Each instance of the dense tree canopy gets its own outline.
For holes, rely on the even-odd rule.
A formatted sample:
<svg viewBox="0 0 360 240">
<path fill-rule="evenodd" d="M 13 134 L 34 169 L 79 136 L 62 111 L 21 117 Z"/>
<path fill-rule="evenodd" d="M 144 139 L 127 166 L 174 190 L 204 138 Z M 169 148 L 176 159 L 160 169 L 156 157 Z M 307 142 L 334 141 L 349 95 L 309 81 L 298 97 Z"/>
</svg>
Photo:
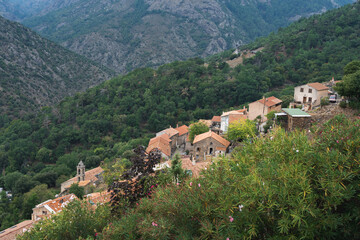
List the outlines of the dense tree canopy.
<svg viewBox="0 0 360 240">
<path fill-rule="evenodd" d="M 341 82 L 337 83 L 337 84 L 336 88 L 340 95 L 355 99 L 360 102 L 360 61 L 354 61 L 350 63 L 345 66 L 344 71 L 345 76 L 343 78 Z"/>
</svg>

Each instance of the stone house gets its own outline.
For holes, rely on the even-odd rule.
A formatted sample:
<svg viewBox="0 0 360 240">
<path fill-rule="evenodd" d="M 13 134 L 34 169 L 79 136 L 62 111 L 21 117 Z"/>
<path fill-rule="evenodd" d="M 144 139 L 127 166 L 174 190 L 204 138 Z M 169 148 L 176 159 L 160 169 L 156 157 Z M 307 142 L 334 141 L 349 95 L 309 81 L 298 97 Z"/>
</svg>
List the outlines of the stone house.
<svg viewBox="0 0 360 240">
<path fill-rule="evenodd" d="M 178 131 L 177 146 L 179 148 L 185 151 L 186 147 L 186 141 L 189 134 L 189 127 L 185 126 L 187 125 L 183 125 L 174 129 Z"/>
<path fill-rule="evenodd" d="M 214 156 L 219 156 L 226 153 L 230 144 L 231 143 L 219 135 L 211 131 L 205 133 L 197 135 L 194 140 L 193 143 L 193 148 L 192 153 L 195 158 L 196 161 L 203 161 L 208 159 Z"/>
<path fill-rule="evenodd" d="M 284 108 L 281 113 L 277 113 L 276 116 L 276 120 L 277 118 L 283 128 L 289 131 L 291 131 L 297 128 L 301 129 L 308 128 L 311 126 L 311 115 L 299 109 L 295 108 Z"/>
<path fill-rule="evenodd" d="M 35 223 L 31 220 L 26 220 L 24 221 L 19 223 L 9 228 L 2 231 L 0 231 L 0 239 L 3 240 L 13 240 L 17 238 L 17 236 L 22 234 L 28 231 L 33 225 Z"/>
<path fill-rule="evenodd" d="M 154 149 L 156 148 L 160 150 L 161 154 L 163 159 L 167 160 L 171 158 L 172 154 L 172 150 L 171 145 L 172 140 L 170 138 L 167 134 L 162 134 L 160 135 L 155 137 L 151 139 L 150 139 L 146 152 L 149 153 Z"/>
<path fill-rule="evenodd" d="M 211 130 L 212 131 L 218 133 L 216 134 L 220 134 L 221 130 L 220 127 L 221 129 L 221 116 L 213 116 L 213 118 L 211 120 L 212 123 L 210 128 Z"/>
<path fill-rule="evenodd" d="M 177 142 L 179 135 L 179 131 L 178 131 L 170 126 L 170 127 L 157 133 L 156 132 L 156 137 L 158 137 L 165 134 L 169 137 L 171 141 L 170 144 L 171 148 L 171 152 L 174 152 L 178 146 L 178 142 Z"/>
<path fill-rule="evenodd" d="M 244 107 L 243 109 L 224 112 L 221 116 L 220 129 L 222 133 L 226 133 L 230 124 L 233 122 L 247 119 L 248 117 L 247 109 Z"/>
<path fill-rule="evenodd" d="M 84 187 L 85 193 L 86 194 L 90 192 L 92 188 L 102 183 L 103 183 L 103 176 L 102 178 L 103 169 L 100 167 L 95 168 L 88 171 L 85 171 L 85 166 L 82 161 L 80 161 L 77 167 L 77 175 L 73 178 L 70 179 L 66 181 L 61 184 L 61 189 L 60 196 L 61 196 L 65 195 L 72 184 L 77 183 L 79 186 Z"/>
<path fill-rule="evenodd" d="M 307 104 L 311 105 L 312 106 L 319 106 L 321 102 L 321 98 L 328 97 L 328 94 L 329 88 L 322 84 L 317 82 L 314 83 L 310 83 L 296 87 L 295 86 L 294 95 L 294 99 L 296 103 Z"/>
<path fill-rule="evenodd" d="M 48 217 L 53 214 L 55 214 L 61 212 L 63 208 L 69 204 L 69 203 L 77 198 L 74 194 L 71 194 L 60 197 L 59 197 L 53 200 L 48 200 L 44 202 L 37 205 L 36 206 L 33 210 L 32 217 L 32 221 L 37 221 Z"/>
<path fill-rule="evenodd" d="M 262 99 L 249 104 L 249 106 L 248 119 L 253 120 L 255 120 L 259 115 L 261 118 L 261 122 L 263 122 L 267 121 L 266 115 L 270 112 L 273 111 L 280 112 L 281 110 L 281 105 L 282 101 L 276 97 L 272 96 L 272 97 Z"/>
</svg>

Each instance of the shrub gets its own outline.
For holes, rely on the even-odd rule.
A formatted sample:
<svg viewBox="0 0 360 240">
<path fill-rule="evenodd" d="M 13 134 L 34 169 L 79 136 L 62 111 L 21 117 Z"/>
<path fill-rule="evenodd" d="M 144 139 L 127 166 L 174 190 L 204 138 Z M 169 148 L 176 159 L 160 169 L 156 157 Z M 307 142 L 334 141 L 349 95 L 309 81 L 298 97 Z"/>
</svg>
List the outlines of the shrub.
<svg viewBox="0 0 360 240">
<path fill-rule="evenodd" d="M 347 107 L 347 103 L 345 101 L 341 101 L 339 105 L 341 108 L 346 108 Z"/>
<path fill-rule="evenodd" d="M 321 103 L 320 101 L 321 106 L 329 105 L 330 103 L 329 102 L 329 98 L 328 97 L 325 97 L 321 98 Z"/>
<path fill-rule="evenodd" d="M 51 216 L 51 218 L 40 221 L 29 231 L 18 237 L 21 240 L 37 240 L 50 239 L 54 240 L 75 239 L 93 239 L 97 233 L 102 231 L 102 230 L 112 219 L 110 209 L 107 205 L 99 205 L 95 210 L 85 201 L 81 201 L 75 200 L 68 205 L 61 213 Z"/>
<path fill-rule="evenodd" d="M 106 239 L 129 239 L 128 230 L 123 227 L 125 223 L 131 227 L 131 235 L 138 239 L 243 239 L 315 239 L 360 239 L 358 220 L 360 208 L 359 163 L 360 151 L 360 141 L 359 122 L 352 123 L 343 116 L 338 116 L 320 128 L 313 130 L 311 139 L 305 132 L 293 132 L 288 134 L 283 130 L 277 129 L 268 137 L 255 138 L 252 143 L 245 143 L 240 152 L 235 150 L 232 159 L 223 159 L 213 164 L 204 173 L 204 178 L 189 181 L 182 185 L 171 185 L 155 189 L 152 199 L 143 199 L 136 208 L 120 219 L 117 229 L 106 229 L 103 233 Z"/>
</svg>

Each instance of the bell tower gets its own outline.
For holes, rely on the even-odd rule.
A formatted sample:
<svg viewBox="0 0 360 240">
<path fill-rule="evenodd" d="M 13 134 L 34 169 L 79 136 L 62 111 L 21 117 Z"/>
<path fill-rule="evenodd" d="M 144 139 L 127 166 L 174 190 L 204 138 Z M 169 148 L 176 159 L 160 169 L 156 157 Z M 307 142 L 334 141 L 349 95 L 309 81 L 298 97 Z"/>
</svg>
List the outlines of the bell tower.
<svg viewBox="0 0 360 240">
<path fill-rule="evenodd" d="M 77 176 L 78 182 L 83 181 L 85 181 L 85 166 L 83 162 L 81 160 L 77 166 Z"/>
</svg>

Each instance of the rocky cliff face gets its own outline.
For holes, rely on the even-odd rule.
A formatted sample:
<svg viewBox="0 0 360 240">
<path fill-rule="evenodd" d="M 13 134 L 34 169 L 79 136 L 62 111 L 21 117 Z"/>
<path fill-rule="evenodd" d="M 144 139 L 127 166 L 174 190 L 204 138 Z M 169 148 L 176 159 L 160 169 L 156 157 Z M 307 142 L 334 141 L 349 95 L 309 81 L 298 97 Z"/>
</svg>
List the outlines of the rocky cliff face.
<svg viewBox="0 0 360 240">
<path fill-rule="evenodd" d="M 68 96 L 98 84 L 108 79 L 113 76 L 113 72 L 97 65 L 82 57 L 69 51 L 62 47 L 39 36 L 39 35 L 17 23 L 12 22 L 0 17 L 0 109 L 1 113 L 7 113 L 14 116 L 26 112 L 36 111 L 39 107 L 52 104 L 60 101 L 63 97 Z"/>
<path fill-rule="evenodd" d="M 265 35 L 303 16 L 307 16 L 348 3 L 355 0 L 325 0 L 313 1 L 291 0 L 284 1 L 276 0 L 194 0 L 121 0 L 117 1 L 109 0 L 49 0 L 50 4 L 38 14 L 42 16 L 24 20 L 25 24 L 34 29 L 44 36 L 51 39 L 76 52 L 117 71 L 123 73 L 135 68 L 147 66 L 151 67 L 175 60 L 180 60 L 196 56 L 204 57 L 248 42 L 259 36 Z"/>
</svg>

